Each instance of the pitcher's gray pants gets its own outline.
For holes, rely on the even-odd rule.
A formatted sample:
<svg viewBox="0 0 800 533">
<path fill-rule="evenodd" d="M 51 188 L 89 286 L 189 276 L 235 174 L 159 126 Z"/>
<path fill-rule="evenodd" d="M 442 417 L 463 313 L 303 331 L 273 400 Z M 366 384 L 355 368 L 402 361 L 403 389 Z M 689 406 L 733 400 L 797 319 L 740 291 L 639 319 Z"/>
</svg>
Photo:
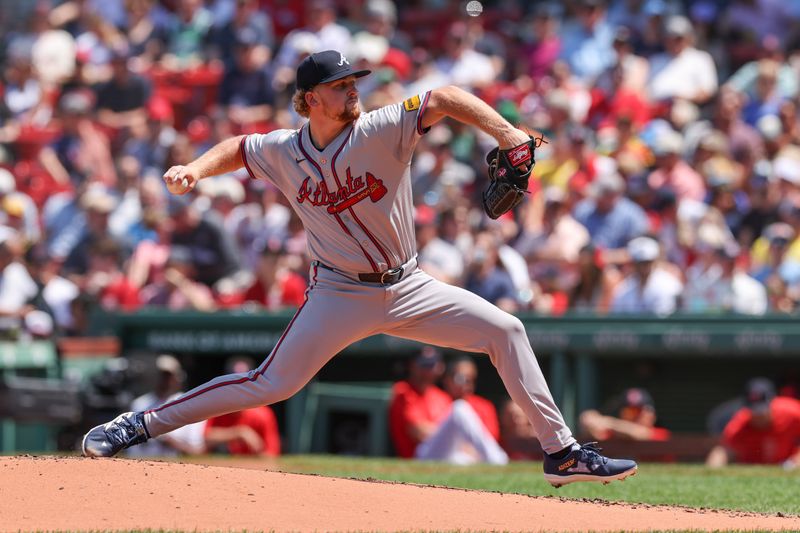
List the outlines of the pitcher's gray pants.
<svg viewBox="0 0 800 533">
<path fill-rule="evenodd" d="M 144 420 L 151 437 L 161 435 L 184 425 L 227 413 L 277 402 L 288 398 L 297 392 L 335 355 L 351 343 L 372 335 L 381 333 L 454 349 L 488 354 L 512 399 L 522 408 L 533 425 L 544 451 L 552 454 L 575 442 L 552 397 L 520 320 L 470 292 L 438 281 L 417 268 L 409 268 L 409 273 L 398 283 L 388 286 L 361 283 L 314 264 L 305 303 L 300 307 L 269 356 L 256 368 L 247 373 L 221 376 L 186 393 L 177 399 L 145 413 Z"/>
</svg>

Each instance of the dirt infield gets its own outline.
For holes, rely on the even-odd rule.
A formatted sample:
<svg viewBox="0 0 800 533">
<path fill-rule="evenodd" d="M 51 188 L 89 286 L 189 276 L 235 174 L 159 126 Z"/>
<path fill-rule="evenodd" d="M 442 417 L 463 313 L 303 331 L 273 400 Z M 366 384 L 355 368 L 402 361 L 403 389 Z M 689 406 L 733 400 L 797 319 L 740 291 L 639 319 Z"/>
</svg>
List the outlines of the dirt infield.
<svg viewBox="0 0 800 533">
<path fill-rule="evenodd" d="M 800 529 L 800 519 L 744 513 L 697 511 L 666 507 L 583 502 L 411 485 L 351 480 L 246 469 L 186 464 L 110 459 L 104 460 L 64 457 L 22 457 L 0 457 L 0 531 L 152 529 L 174 529 L 186 531 L 246 530 L 251 531 L 354 531 L 432 530 L 587 531 L 670 529 L 716 530 L 721 529 Z"/>
</svg>

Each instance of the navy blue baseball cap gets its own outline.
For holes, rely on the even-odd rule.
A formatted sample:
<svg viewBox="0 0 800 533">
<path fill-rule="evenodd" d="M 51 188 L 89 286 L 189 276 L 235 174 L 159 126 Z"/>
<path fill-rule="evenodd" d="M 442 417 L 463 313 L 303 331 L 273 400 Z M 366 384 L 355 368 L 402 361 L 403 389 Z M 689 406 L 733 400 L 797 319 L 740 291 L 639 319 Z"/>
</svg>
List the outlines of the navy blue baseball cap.
<svg viewBox="0 0 800 533">
<path fill-rule="evenodd" d="M 745 405 L 751 409 L 751 411 L 758 413 L 768 413 L 770 408 L 771 401 L 776 396 L 775 388 L 773 384 L 769 379 L 761 377 L 751 379 L 746 385 L 745 392 Z"/>
<path fill-rule="evenodd" d="M 423 368 L 431 369 L 435 367 L 438 363 L 442 362 L 442 352 L 435 347 L 428 345 L 422 347 L 421 351 L 415 356 L 413 360 L 415 364 Z"/>
<path fill-rule="evenodd" d="M 296 80 L 296 84 L 299 89 L 305 90 L 309 90 L 318 84 L 330 82 L 352 75 L 358 78 L 370 74 L 371 70 L 360 70 L 354 71 L 346 57 L 340 52 L 333 50 L 328 50 L 308 55 L 299 65 L 297 69 Z"/>
</svg>

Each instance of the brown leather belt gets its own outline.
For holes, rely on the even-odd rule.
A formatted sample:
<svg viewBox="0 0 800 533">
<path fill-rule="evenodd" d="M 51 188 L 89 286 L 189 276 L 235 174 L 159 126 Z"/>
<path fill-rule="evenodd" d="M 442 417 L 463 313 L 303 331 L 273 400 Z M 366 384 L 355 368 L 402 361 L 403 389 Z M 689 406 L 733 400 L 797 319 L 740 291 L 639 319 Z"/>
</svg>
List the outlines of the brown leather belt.
<svg viewBox="0 0 800 533">
<path fill-rule="evenodd" d="M 401 266 L 381 272 L 363 273 L 359 273 L 355 274 L 359 281 L 384 285 L 391 285 L 397 283 L 402 279 L 404 272 L 404 268 Z M 318 266 L 337 273 L 344 275 L 342 272 L 317 261 L 316 263 Z"/>
<path fill-rule="evenodd" d="M 364 282 L 381 284 L 382 285 L 390 285 L 396 283 L 401 280 L 404 272 L 403 267 L 398 267 L 381 272 L 373 273 L 361 273 L 357 274 L 359 280 Z"/>
</svg>

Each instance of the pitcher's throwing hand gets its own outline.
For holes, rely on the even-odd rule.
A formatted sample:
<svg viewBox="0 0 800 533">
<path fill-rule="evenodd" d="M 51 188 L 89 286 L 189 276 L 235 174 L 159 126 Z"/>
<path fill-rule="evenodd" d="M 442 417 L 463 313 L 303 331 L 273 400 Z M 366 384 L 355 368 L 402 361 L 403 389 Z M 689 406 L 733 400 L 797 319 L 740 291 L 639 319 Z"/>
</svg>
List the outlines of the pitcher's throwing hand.
<svg viewBox="0 0 800 533">
<path fill-rule="evenodd" d="M 171 167 L 164 175 L 163 178 L 170 193 L 180 195 L 182 195 L 192 190 L 198 181 L 192 170 L 189 166 L 179 165 Z"/>
</svg>

